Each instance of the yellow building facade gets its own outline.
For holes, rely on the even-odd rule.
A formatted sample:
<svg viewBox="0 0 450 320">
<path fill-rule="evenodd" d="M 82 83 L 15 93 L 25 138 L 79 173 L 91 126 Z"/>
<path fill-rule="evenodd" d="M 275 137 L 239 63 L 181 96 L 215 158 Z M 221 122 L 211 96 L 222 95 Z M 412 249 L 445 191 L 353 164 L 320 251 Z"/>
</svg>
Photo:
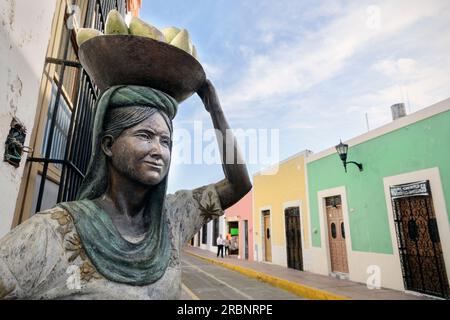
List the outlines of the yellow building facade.
<svg viewBox="0 0 450 320">
<path fill-rule="evenodd" d="M 253 221 L 254 243 L 254 256 L 256 261 L 265 261 L 299 270 L 304 270 L 304 251 L 310 248 L 308 204 L 305 164 L 305 160 L 311 152 L 303 151 L 281 162 L 274 167 L 258 173 L 253 176 Z"/>
</svg>

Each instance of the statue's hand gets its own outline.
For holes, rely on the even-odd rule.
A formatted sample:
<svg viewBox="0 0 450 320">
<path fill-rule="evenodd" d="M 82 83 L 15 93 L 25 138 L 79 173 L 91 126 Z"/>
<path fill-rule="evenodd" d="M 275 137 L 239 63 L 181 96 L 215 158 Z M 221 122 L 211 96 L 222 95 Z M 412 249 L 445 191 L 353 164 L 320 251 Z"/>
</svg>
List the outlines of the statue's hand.
<svg viewBox="0 0 450 320">
<path fill-rule="evenodd" d="M 211 113 L 217 110 L 220 110 L 220 105 L 218 97 L 215 89 L 213 85 L 209 79 L 206 79 L 203 85 L 198 89 L 197 93 L 203 102 L 204 105 L 206 110 Z"/>
</svg>

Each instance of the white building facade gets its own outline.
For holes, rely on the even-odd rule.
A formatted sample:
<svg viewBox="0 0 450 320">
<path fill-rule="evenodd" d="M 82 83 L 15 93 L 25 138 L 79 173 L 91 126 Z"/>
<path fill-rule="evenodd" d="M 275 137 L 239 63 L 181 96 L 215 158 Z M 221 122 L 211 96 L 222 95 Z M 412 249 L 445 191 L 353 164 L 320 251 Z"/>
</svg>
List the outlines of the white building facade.
<svg viewBox="0 0 450 320">
<path fill-rule="evenodd" d="M 4 155 L 5 145 L 13 119 L 17 119 L 27 130 L 26 139 L 24 145 L 27 146 L 30 138 L 36 115 L 41 77 L 42 77 L 46 53 L 51 34 L 51 27 L 57 1 L 51 0 L 30 1 L 26 0 L 1 0 L 0 5 L 0 135 L 0 150 Z M 20 165 L 16 167 L 5 161 L 0 161 L 0 184 L 1 188 L 0 205 L 0 237 L 4 236 L 11 228 L 25 163 L 26 154 L 22 154 Z"/>
<path fill-rule="evenodd" d="M 203 226 L 201 230 L 197 233 L 193 239 L 192 239 L 190 244 L 195 247 L 198 247 L 204 250 L 207 250 L 212 252 L 217 253 L 217 248 L 216 239 L 220 233 L 225 239 L 226 231 L 227 233 L 226 226 L 225 218 L 226 217 L 222 216 L 214 220 Z"/>
</svg>

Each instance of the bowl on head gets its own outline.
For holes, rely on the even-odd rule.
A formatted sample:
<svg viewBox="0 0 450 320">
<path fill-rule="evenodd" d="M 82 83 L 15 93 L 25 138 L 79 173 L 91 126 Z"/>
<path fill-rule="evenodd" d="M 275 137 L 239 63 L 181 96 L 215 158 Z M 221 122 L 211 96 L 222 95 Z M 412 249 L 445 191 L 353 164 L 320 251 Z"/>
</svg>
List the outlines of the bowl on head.
<svg viewBox="0 0 450 320">
<path fill-rule="evenodd" d="M 144 37 L 128 35 L 103 35 L 91 39 L 83 43 L 79 49 L 79 58 L 82 65 L 90 77 L 102 92 L 111 86 L 120 85 L 138 85 L 151 87 L 167 93 L 180 103 L 196 92 L 205 81 L 206 75 L 200 63 L 188 53 L 169 44 Z"/>
</svg>

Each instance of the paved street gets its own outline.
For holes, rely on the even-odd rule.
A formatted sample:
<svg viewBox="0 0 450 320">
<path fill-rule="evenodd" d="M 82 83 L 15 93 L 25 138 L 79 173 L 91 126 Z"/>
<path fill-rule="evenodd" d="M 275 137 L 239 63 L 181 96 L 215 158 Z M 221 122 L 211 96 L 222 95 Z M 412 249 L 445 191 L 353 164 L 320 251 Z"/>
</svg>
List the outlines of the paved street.
<svg viewBox="0 0 450 320">
<path fill-rule="evenodd" d="M 329 299 L 380 300 L 426 300 L 435 298 L 409 292 L 409 293 L 382 288 L 375 290 L 369 290 L 365 284 L 335 278 L 302 271 L 295 270 L 273 264 L 236 259 L 236 258 L 217 259 L 215 253 L 188 246 L 184 248 L 184 258 L 187 263 L 193 258 L 201 259 L 202 263 L 207 265 L 203 268 L 225 268 L 231 272 L 230 269 L 240 271 L 244 279 L 249 280 L 246 275 L 252 274 L 252 279 L 264 279 L 269 286 L 274 282 L 280 285 L 283 280 L 288 292 L 297 293 L 301 296 L 316 300 Z"/>
<path fill-rule="evenodd" d="M 236 272 L 227 269 L 201 260 L 195 257 L 184 254 L 182 260 L 183 274 L 182 272 L 183 292 L 182 299 L 219 300 L 300 300 L 302 298 L 283 290 L 277 288 L 257 280 L 249 278 Z"/>
</svg>

